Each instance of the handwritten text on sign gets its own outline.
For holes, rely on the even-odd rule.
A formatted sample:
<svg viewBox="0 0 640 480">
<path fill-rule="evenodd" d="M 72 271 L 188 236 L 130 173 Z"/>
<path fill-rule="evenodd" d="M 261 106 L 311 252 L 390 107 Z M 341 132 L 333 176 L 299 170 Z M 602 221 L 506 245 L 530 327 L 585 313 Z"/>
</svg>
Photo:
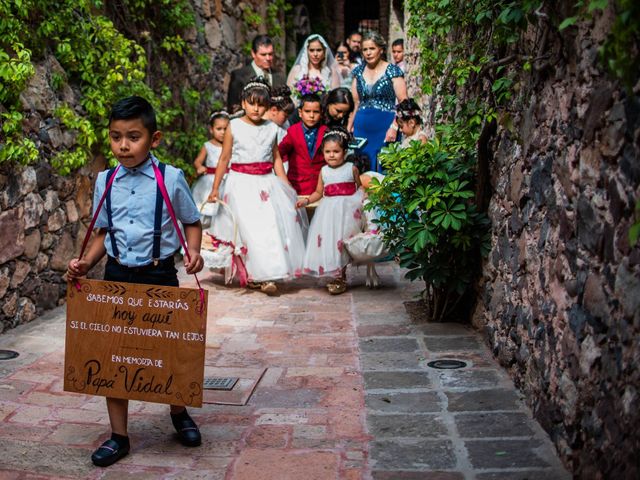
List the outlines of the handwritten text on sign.
<svg viewBox="0 0 640 480">
<path fill-rule="evenodd" d="M 74 284 L 68 286 L 64 387 L 64 391 L 182 405 L 201 406 L 204 370 L 206 298 L 203 313 L 199 311 L 200 296 L 197 289 L 193 289 L 100 281 L 82 279 L 79 291 Z"/>
</svg>

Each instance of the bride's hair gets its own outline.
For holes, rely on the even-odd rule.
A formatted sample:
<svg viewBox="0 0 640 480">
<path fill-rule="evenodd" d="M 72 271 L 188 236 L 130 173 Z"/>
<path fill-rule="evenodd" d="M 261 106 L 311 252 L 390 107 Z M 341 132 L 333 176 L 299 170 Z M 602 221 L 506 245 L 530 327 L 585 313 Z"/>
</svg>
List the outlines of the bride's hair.
<svg viewBox="0 0 640 480">
<path fill-rule="evenodd" d="M 309 44 L 315 41 L 316 41 L 320 43 L 322 48 L 326 53 L 327 47 L 324 40 L 322 36 L 318 34 L 313 34 L 308 37 L 306 42 L 307 46 L 307 50 L 309 45 Z"/>
<path fill-rule="evenodd" d="M 302 48 L 301 48 L 293 66 L 298 65 L 304 70 L 308 70 L 309 63 L 308 54 L 308 50 L 309 44 L 315 41 L 320 43 L 324 51 L 324 58 L 321 65 L 321 69 L 327 68 L 332 68 L 333 64 L 335 60 L 330 47 L 325 39 L 320 34 L 312 34 L 306 38 Z"/>
</svg>

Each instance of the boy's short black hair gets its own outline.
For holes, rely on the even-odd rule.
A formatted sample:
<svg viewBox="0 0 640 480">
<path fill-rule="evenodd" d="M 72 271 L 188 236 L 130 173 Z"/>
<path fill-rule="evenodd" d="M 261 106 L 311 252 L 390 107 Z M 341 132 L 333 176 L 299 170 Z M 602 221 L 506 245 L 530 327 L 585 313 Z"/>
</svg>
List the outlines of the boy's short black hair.
<svg viewBox="0 0 640 480">
<path fill-rule="evenodd" d="M 321 106 L 321 100 L 320 96 L 314 93 L 310 93 L 302 96 L 299 103 L 299 107 L 297 108 L 303 108 L 304 104 L 307 103 L 319 103 Z"/>
<path fill-rule="evenodd" d="M 392 47 L 397 46 L 402 46 L 404 49 L 404 40 L 402 39 L 397 39 L 392 42 Z"/>
<path fill-rule="evenodd" d="M 140 119 L 151 135 L 157 131 L 157 124 L 155 112 L 150 103 L 145 99 L 139 96 L 130 96 L 118 100 L 112 107 L 109 117 L 109 124 L 115 120 L 127 120 Z"/>
</svg>

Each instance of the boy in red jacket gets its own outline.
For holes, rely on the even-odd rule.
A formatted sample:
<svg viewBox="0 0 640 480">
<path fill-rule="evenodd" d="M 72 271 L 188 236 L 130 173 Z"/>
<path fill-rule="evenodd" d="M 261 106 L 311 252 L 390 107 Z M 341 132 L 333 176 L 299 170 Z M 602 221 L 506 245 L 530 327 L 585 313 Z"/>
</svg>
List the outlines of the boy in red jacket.
<svg viewBox="0 0 640 480">
<path fill-rule="evenodd" d="M 317 186 L 318 178 L 321 168 L 326 164 L 320 147 L 326 126 L 321 125 L 322 113 L 320 97 L 315 94 L 307 94 L 302 97 L 298 111 L 301 121 L 294 124 L 287 130 L 287 134 L 279 145 L 279 150 L 282 157 L 288 159 L 289 165 L 287 176 L 298 195 L 307 196 L 314 192 Z"/>
</svg>

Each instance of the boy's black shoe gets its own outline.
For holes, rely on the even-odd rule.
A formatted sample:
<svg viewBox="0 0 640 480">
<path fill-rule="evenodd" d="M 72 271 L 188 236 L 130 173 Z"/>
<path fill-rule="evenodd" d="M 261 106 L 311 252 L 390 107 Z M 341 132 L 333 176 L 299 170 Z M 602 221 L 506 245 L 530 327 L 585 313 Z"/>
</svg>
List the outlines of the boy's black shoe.
<svg viewBox="0 0 640 480">
<path fill-rule="evenodd" d="M 110 466 L 128 454 L 130 450 L 130 446 L 128 441 L 123 445 L 112 439 L 108 439 L 99 448 L 95 450 L 91 457 L 93 464 L 97 466 L 104 467 Z"/>
<path fill-rule="evenodd" d="M 185 409 L 184 411 L 178 414 L 171 414 L 172 423 L 178 434 L 181 443 L 186 446 L 193 447 L 199 446 L 201 443 L 201 435 L 197 426 L 191 417 L 190 417 Z"/>
</svg>

